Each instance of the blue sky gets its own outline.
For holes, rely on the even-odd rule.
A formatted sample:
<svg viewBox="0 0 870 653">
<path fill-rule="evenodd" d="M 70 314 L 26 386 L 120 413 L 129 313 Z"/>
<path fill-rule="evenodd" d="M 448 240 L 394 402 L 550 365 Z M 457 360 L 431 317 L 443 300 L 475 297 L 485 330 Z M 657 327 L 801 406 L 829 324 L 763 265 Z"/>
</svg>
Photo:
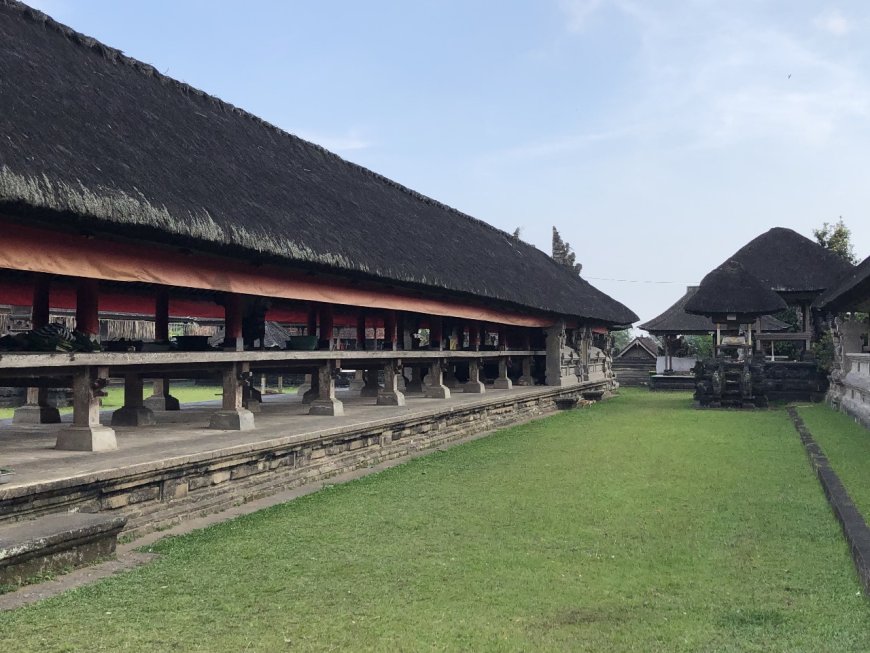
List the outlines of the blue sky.
<svg viewBox="0 0 870 653">
<path fill-rule="evenodd" d="M 743 0 L 505 0 L 328 1 L 34 0 L 30 3 L 70 26 L 352 160 L 510 232 L 521 226 L 523 239 L 549 252 L 551 226 L 556 225 L 584 265 L 583 276 L 648 319 L 662 311 L 703 275 L 750 239 L 773 226 L 787 226 L 807 236 L 822 222 L 845 218 L 859 258 L 870 256 L 870 3 Z"/>
</svg>

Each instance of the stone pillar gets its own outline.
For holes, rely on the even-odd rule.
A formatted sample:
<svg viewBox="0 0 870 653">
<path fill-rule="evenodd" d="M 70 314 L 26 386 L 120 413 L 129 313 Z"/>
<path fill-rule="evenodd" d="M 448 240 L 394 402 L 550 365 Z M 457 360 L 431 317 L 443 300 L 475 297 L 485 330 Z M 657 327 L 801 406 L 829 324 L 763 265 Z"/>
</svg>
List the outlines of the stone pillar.
<svg viewBox="0 0 870 653">
<path fill-rule="evenodd" d="M 389 361 L 384 368 L 385 382 L 384 387 L 379 390 L 377 397 L 377 405 L 401 406 L 405 406 L 405 397 L 399 387 L 399 380 L 403 369 L 401 359 L 394 361 Z"/>
<path fill-rule="evenodd" d="M 102 390 L 108 383 L 108 369 L 104 367 L 94 369 L 85 367 L 76 370 L 73 376 L 73 425 L 62 430 L 57 434 L 56 449 L 82 451 L 108 451 L 118 449 L 114 429 L 100 425 L 100 397 L 105 394 Z"/>
<path fill-rule="evenodd" d="M 243 332 L 243 299 L 241 295 L 234 293 L 227 293 L 224 297 L 225 321 L 224 319 L 225 335 L 223 345 L 223 349 L 229 351 L 243 351 L 244 347 Z"/>
<path fill-rule="evenodd" d="M 180 404 L 177 398 L 170 395 L 170 377 L 162 377 L 164 378 L 154 379 L 152 385 L 152 395 L 143 402 L 146 407 L 155 412 L 164 411 L 173 411 L 180 410 Z"/>
<path fill-rule="evenodd" d="M 222 372 L 223 397 L 221 410 L 212 415 L 209 428 L 225 430 L 249 430 L 255 428 L 253 412 L 243 407 L 243 384 L 247 382 L 249 374 L 249 363 L 232 363 L 225 367 Z"/>
<path fill-rule="evenodd" d="M 444 371 L 444 385 L 451 389 L 458 389 L 461 385 L 455 374 L 455 366 L 451 361 L 446 361 Z"/>
<path fill-rule="evenodd" d="M 303 384 L 300 385 L 297 390 L 297 395 L 305 397 L 312 389 L 312 374 L 305 374 Z M 311 401 L 305 402 L 303 398 L 303 403 L 309 403 Z"/>
<path fill-rule="evenodd" d="M 356 369 L 354 373 L 354 377 L 350 381 L 348 390 L 351 392 L 361 391 L 365 385 L 365 377 L 364 370 L 360 369 Z"/>
<path fill-rule="evenodd" d="M 364 385 L 360 391 L 360 397 L 378 397 L 380 388 L 378 382 L 378 370 L 370 368 L 363 371 L 363 375 Z"/>
<path fill-rule="evenodd" d="M 442 364 L 440 360 L 436 360 L 430 364 L 429 371 L 424 384 L 424 393 L 427 398 L 449 399 L 451 395 L 450 390 L 443 384 L 443 375 Z"/>
<path fill-rule="evenodd" d="M 302 404 L 310 404 L 319 397 L 319 378 L 317 373 L 311 374 L 305 376 L 310 379 L 309 387 L 302 396 Z"/>
<path fill-rule="evenodd" d="M 418 365 L 411 367 L 411 380 L 406 385 L 405 393 L 422 393 L 424 392 L 422 376 L 422 368 Z"/>
<path fill-rule="evenodd" d="M 522 359 L 522 374 L 516 385 L 523 386 L 534 386 L 534 380 L 532 376 L 532 357 L 528 356 L 524 356 Z"/>
<path fill-rule="evenodd" d="M 15 409 L 12 420 L 14 424 L 38 424 L 59 423 L 61 419 L 57 408 L 49 404 L 48 397 L 48 388 L 42 387 L 29 387 L 26 393 L 26 404 Z M 35 276 L 34 282 L 31 319 L 31 329 L 37 329 L 48 324 L 50 317 L 50 276 L 40 274 Z"/>
<path fill-rule="evenodd" d="M 480 373 L 481 359 L 469 359 L 469 380 L 463 387 L 463 391 L 466 393 L 470 393 L 481 394 L 485 393 L 485 385 L 480 379 Z"/>
<path fill-rule="evenodd" d="M 111 426 L 150 426 L 156 423 L 154 412 L 144 405 L 143 398 L 143 380 L 137 373 L 125 374 L 124 395 L 124 405 L 112 414 Z"/>
<path fill-rule="evenodd" d="M 329 361 L 318 368 L 317 380 L 319 388 L 318 398 L 311 402 L 309 413 L 311 415 L 341 416 L 344 414 L 342 402 L 336 399 L 335 394 L 335 384 L 334 375 L 336 368 L 334 361 Z"/>
<path fill-rule="evenodd" d="M 508 367 L 508 358 L 503 357 L 498 360 L 499 376 L 494 382 L 493 385 L 493 389 L 508 390 L 512 389 L 513 384 L 507 373 Z"/>
<path fill-rule="evenodd" d="M 562 373 L 562 349 L 564 344 L 565 334 L 565 322 L 561 320 L 546 329 L 546 385 L 551 386 L 558 386 L 567 385 L 563 382 Z"/>
<path fill-rule="evenodd" d="M 334 321 L 334 315 L 333 308 L 330 304 L 325 304 L 320 307 L 319 315 L 320 329 L 318 343 L 318 350 L 333 350 Z"/>
</svg>

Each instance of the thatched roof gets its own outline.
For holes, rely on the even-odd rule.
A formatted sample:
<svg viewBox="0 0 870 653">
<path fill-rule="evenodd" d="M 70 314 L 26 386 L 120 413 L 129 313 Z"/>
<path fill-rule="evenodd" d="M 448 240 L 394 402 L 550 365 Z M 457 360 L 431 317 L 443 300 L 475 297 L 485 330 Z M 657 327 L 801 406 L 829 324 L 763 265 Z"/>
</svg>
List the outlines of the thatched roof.
<svg viewBox="0 0 870 653">
<path fill-rule="evenodd" d="M 658 356 L 658 343 L 652 338 L 644 336 L 639 336 L 632 339 L 616 356 L 616 358 L 621 358 L 633 348 L 638 347 L 646 352 L 654 359 Z"/>
<path fill-rule="evenodd" d="M 25 216 L 33 223 L 82 228 L 103 235 L 120 234 L 158 243 L 180 244 L 198 251 L 218 252 L 251 260 L 325 270 L 417 288 L 451 292 L 529 310 L 585 318 L 615 325 L 636 321 L 635 313 L 556 263 L 546 254 L 506 233 L 281 130 L 252 115 L 164 75 L 13 0 L 0 0 L 0 211 Z"/>
<path fill-rule="evenodd" d="M 698 315 L 687 313 L 685 309 L 686 304 L 698 291 L 699 286 L 689 286 L 683 296 L 663 313 L 638 327 L 654 335 L 702 335 L 710 333 L 716 330 L 716 326 L 710 317 L 705 315 Z M 786 330 L 790 325 L 770 315 L 764 315 L 760 318 L 762 332 L 776 332 Z"/>
<path fill-rule="evenodd" d="M 709 315 L 715 318 L 729 314 L 735 314 L 743 318 L 775 313 L 787 308 L 786 302 L 765 283 L 760 281 L 735 260 L 729 260 L 705 276 L 695 294 L 686 301 L 685 311 L 691 314 Z"/>
<path fill-rule="evenodd" d="M 821 309 L 833 312 L 858 311 L 870 311 L 870 256 L 840 279 L 838 283 L 832 285 L 830 289 L 821 295 L 815 302 L 815 306 Z"/>
<path fill-rule="evenodd" d="M 750 273 L 770 288 L 781 293 L 819 293 L 830 287 L 853 267 L 845 260 L 811 240 L 788 228 L 775 227 L 757 237 L 745 245 L 729 258 L 738 262 Z"/>
</svg>

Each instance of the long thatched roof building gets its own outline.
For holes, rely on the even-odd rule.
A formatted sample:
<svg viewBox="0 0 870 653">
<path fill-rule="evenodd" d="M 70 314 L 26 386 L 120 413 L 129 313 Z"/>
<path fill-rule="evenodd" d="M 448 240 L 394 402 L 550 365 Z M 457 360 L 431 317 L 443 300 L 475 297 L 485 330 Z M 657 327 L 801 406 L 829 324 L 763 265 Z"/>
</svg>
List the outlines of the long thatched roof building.
<svg viewBox="0 0 870 653">
<path fill-rule="evenodd" d="M 497 308 L 506 322 L 544 324 L 549 317 L 567 317 L 607 325 L 629 324 L 638 318 L 633 312 L 535 248 L 483 222 L 407 188 L 159 72 L 16 1 L 0 0 L 0 214 L 5 223 L 21 227 L 0 251 L 0 268 L 69 274 L 115 281 L 161 283 L 177 286 L 388 308 L 405 308 L 424 299 L 431 314 L 473 314 L 471 307 Z M 99 264 L 94 262 L 96 252 L 82 238 L 103 243 Z M 196 260 L 198 273 L 180 265 L 179 260 Z M 62 234 L 58 241 L 43 237 L 47 233 Z M 211 256 L 210 264 L 190 256 Z"/>
</svg>

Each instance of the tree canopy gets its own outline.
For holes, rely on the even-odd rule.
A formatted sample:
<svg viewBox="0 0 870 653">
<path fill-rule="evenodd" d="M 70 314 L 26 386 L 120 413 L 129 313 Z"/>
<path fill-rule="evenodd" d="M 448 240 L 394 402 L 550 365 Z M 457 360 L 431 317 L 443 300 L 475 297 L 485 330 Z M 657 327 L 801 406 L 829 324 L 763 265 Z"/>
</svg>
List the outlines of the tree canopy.
<svg viewBox="0 0 870 653">
<path fill-rule="evenodd" d="M 844 222 L 841 216 L 836 223 L 832 223 L 824 222 L 821 228 L 813 230 L 813 234 L 818 244 L 836 254 L 853 265 L 858 262 L 851 242 L 851 232 Z"/>
</svg>

